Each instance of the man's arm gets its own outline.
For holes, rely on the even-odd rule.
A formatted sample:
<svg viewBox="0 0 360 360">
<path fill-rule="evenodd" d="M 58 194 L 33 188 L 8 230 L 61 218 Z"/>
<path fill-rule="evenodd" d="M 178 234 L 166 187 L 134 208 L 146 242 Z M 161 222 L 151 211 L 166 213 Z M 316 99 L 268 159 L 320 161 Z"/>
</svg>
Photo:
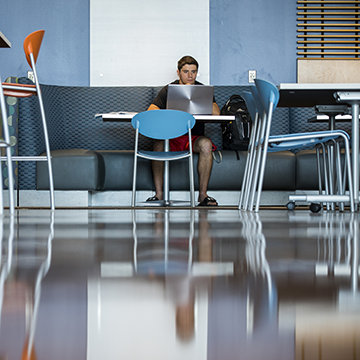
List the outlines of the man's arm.
<svg viewBox="0 0 360 360">
<path fill-rule="evenodd" d="M 159 110 L 161 109 L 157 106 L 153 104 L 151 104 L 147 110 Z"/>
<path fill-rule="evenodd" d="M 218 103 L 213 102 L 212 111 L 212 115 L 220 115 L 220 110 L 218 105 L 216 104 Z"/>
</svg>

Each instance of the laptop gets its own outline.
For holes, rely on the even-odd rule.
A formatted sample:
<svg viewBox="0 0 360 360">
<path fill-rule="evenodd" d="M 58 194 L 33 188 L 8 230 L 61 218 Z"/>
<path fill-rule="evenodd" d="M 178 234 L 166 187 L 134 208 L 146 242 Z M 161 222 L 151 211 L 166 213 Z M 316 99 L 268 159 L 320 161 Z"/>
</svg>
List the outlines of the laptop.
<svg viewBox="0 0 360 360">
<path fill-rule="evenodd" d="M 210 85 L 192 85 L 168 84 L 167 109 L 179 110 L 187 112 L 193 115 L 211 115 L 212 113 L 213 99 L 214 87 Z"/>
</svg>

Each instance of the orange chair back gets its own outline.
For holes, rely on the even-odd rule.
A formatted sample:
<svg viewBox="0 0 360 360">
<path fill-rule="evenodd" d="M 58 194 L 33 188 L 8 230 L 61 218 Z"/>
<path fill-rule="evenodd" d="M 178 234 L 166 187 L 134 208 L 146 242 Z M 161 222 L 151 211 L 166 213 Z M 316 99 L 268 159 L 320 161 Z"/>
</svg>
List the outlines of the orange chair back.
<svg viewBox="0 0 360 360">
<path fill-rule="evenodd" d="M 30 54 L 32 53 L 33 54 L 35 63 L 36 63 L 38 55 L 42 42 L 45 31 L 43 30 L 38 30 L 28 35 L 25 39 L 23 45 L 25 53 L 26 59 L 32 69 L 31 59 L 30 61 Z"/>
</svg>

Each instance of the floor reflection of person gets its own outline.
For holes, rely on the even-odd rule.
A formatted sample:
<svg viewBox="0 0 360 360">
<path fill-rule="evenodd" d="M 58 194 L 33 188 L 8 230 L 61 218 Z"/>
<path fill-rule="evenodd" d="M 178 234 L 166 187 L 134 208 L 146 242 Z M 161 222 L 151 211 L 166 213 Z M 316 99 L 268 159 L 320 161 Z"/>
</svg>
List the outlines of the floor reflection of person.
<svg viewBox="0 0 360 360">
<path fill-rule="evenodd" d="M 210 225 L 207 217 L 209 212 L 204 209 L 196 212 L 191 210 L 190 215 L 189 233 L 186 237 L 178 223 L 170 223 L 170 210 L 155 212 L 152 236 L 150 242 L 139 242 L 136 236 L 136 268 L 139 273 L 146 273 L 150 281 L 159 282 L 164 281 L 166 298 L 175 306 L 176 335 L 179 340 L 190 343 L 195 337 L 195 306 L 201 306 L 207 303 L 209 283 L 210 277 L 206 274 L 199 276 L 193 274 L 193 254 L 197 254 L 196 263 L 211 263 L 213 256 L 213 240 L 209 233 Z M 197 234 L 195 237 L 195 214 L 199 214 Z"/>
<path fill-rule="evenodd" d="M 179 339 L 183 341 L 189 341 L 195 337 L 195 300 L 197 288 L 200 286 L 209 286 L 209 278 L 203 278 L 195 277 L 190 273 L 165 278 L 167 279 L 166 285 L 168 290 L 171 294 L 176 305 L 176 332 Z M 207 219 L 208 212 L 206 210 L 198 212 L 199 216 L 198 229 L 198 237 L 194 239 L 198 246 L 198 262 L 211 262 L 213 253 L 212 249 L 213 245 L 213 241 L 209 233 L 210 224 Z"/>
<path fill-rule="evenodd" d="M 175 305 L 176 321 L 176 333 L 178 338 L 183 341 L 189 341 L 195 336 L 195 290 L 193 280 L 191 276 L 192 275 L 184 274 L 183 275 L 167 276 L 166 279 L 166 289 L 167 293 Z"/>
<path fill-rule="evenodd" d="M 192 257 L 193 252 L 197 254 L 197 263 L 208 263 L 212 261 L 213 251 L 213 240 L 209 233 L 210 226 L 207 218 L 208 212 L 204 209 L 195 213 L 199 215 L 198 228 L 198 236 L 194 237 L 194 221 L 195 211 L 190 214 L 191 218 L 188 237 L 181 235 L 178 230 L 172 229 L 169 211 L 155 213 L 155 220 L 153 226 L 153 237 L 151 241 L 152 254 L 147 256 L 152 259 L 146 263 L 147 275 L 151 281 L 157 281 L 164 278 L 166 296 L 175 306 L 176 333 L 178 339 L 187 342 L 195 338 L 195 306 L 198 292 L 208 292 L 209 281 L 209 277 L 204 277 L 194 276 L 192 269 L 193 258 Z M 161 243 L 163 247 L 163 253 L 159 256 L 159 247 Z M 142 268 L 142 264 L 138 264 L 138 269 Z M 197 252 L 194 251 L 193 247 L 197 247 Z M 161 261 L 166 264 L 160 265 Z M 175 232 L 177 236 L 172 236 Z"/>
<path fill-rule="evenodd" d="M 199 210 L 198 215 L 199 213 L 199 218 L 198 229 L 199 233 L 198 238 L 198 262 L 212 262 L 213 258 L 213 240 L 209 233 L 210 225 L 208 218 L 208 210 Z"/>
</svg>

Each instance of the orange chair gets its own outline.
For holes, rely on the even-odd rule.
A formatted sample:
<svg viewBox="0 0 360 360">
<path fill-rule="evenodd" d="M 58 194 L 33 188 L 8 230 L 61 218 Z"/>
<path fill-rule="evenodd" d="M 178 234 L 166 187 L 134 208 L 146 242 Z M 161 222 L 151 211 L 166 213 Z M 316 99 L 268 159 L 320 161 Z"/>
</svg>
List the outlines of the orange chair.
<svg viewBox="0 0 360 360">
<path fill-rule="evenodd" d="M 13 161 L 47 161 L 48 167 L 51 210 L 55 210 L 53 177 L 51 159 L 50 148 L 45 114 L 41 91 L 36 69 L 36 63 L 45 31 L 43 30 L 38 30 L 27 36 L 23 44 L 25 54 L 27 61 L 32 69 L 33 70 L 35 83 L 34 85 L 30 85 L 11 83 L 2 83 L 3 92 L 5 96 L 22 97 L 29 97 L 35 95 L 37 95 L 39 103 L 45 140 L 46 156 L 12 156 Z"/>
</svg>

